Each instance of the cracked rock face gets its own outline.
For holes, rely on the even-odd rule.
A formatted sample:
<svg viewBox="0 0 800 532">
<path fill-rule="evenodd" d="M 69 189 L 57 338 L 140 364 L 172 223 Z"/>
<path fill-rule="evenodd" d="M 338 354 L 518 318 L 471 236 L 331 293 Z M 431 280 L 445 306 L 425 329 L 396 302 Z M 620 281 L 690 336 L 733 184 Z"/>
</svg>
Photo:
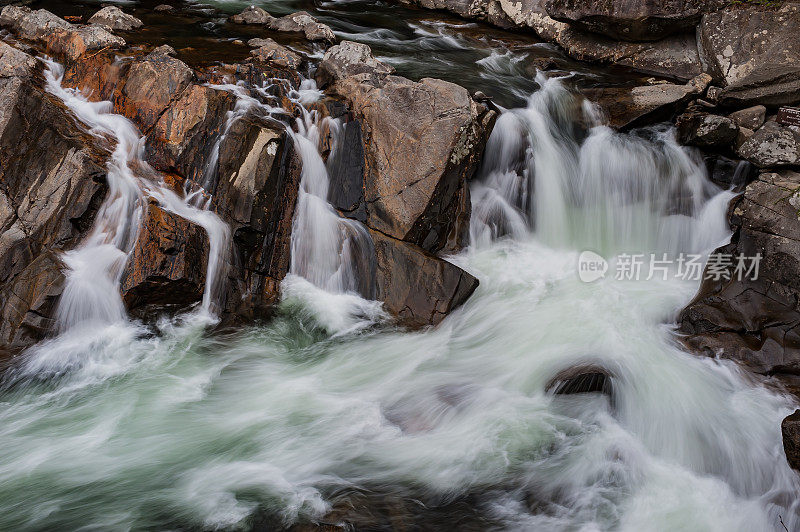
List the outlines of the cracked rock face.
<svg viewBox="0 0 800 532">
<path fill-rule="evenodd" d="M 705 15 L 698 27 L 697 35 L 701 59 L 707 71 L 725 87 L 718 99 L 722 105 L 784 104 L 800 100 L 800 39 L 796 30 L 800 24 L 800 4 L 788 3 L 778 10 L 757 6 L 739 9 L 728 9 Z"/>
<path fill-rule="evenodd" d="M 731 243 L 716 251 L 737 256 L 742 253 L 749 258 L 759 253 L 762 257 L 757 278 L 738 280 L 732 266 L 729 270 L 731 279 L 705 280 L 695 298 L 682 312 L 679 318 L 680 331 L 686 334 L 685 342 L 692 348 L 710 356 L 720 356 L 737 360 L 759 373 L 800 375 L 800 217 L 800 174 L 787 170 L 777 173 L 765 173 L 747 186 L 743 197 L 736 199 L 731 212 L 731 222 L 735 229 Z"/>
</svg>

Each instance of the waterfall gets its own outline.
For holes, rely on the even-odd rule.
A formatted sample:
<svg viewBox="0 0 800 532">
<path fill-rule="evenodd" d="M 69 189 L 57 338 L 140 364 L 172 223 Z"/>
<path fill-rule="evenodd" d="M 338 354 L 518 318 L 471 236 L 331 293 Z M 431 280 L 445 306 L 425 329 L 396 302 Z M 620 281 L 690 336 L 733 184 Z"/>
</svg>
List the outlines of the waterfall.
<svg viewBox="0 0 800 532">
<path fill-rule="evenodd" d="M 302 108 L 302 115 L 297 120 L 297 132 L 292 132 L 296 148 L 303 162 L 299 195 L 294 218 L 292 236 L 291 273 L 303 277 L 319 288 L 334 293 L 357 293 L 367 298 L 374 297 L 368 271 L 373 260 L 374 250 L 371 238 L 362 224 L 357 221 L 341 217 L 328 202 L 329 184 L 328 170 L 319 152 L 320 140 L 320 122 L 316 111 L 308 111 Z M 340 125 L 337 120 L 326 118 L 322 119 L 333 134 L 333 150 L 337 149 Z"/>
<path fill-rule="evenodd" d="M 122 115 L 113 113 L 113 104 L 107 101 L 94 103 L 82 96 L 79 91 L 62 87 L 63 67 L 48 59 L 45 73 L 47 90 L 59 98 L 96 137 L 116 143 L 107 167 L 108 194 L 98 212 L 92 230 L 77 248 L 64 254 L 63 259 L 66 266 L 65 286 L 57 307 L 56 317 L 59 331 L 65 332 L 76 327 L 99 327 L 124 321 L 127 317 L 119 288 L 120 278 L 136 240 L 143 213 L 145 195 L 157 200 L 163 208 L 202 227 L 209 237 L 209 257 L 206 272 L 206 281 L 201 309 L 213 315 L 220 297 L 221 281 L 225 274 L 230 237 L 227 225 L 208 209 L 208 202 L 197 207 L 194 195 L 181 198 L 160 183 L 164 181 L 143 159 L 144 139 L 134 124 Z"/>
<path fill-rule="evenodd" d="M 599 118 L 593 107 L 574 94 L 557 78 L 546 78 L 541 72 L 536 79 L 542 87 L 530 97 L 526 108 L 507 111 L 500 116 L 487 145 L 487 154 L 473 188 L 472 241 L 478 246 L 503 236 L 519 239 L 532 230 L 541 241 L 554 246 L 589 249 L 606 253 L 644 250 L 698 253 L 725 238 L 726 228 L 719 225 L 715 234 L 703 239 L 708 226 L 702 222 L 704 207 L 716 205 L 715 216 L 734 195 L 722 191 L 708 179 L 702 162 L 678 144 L 671 128 L 655 127 L 631 133 L 618 133 L 598 123 Z"/>
</svg>

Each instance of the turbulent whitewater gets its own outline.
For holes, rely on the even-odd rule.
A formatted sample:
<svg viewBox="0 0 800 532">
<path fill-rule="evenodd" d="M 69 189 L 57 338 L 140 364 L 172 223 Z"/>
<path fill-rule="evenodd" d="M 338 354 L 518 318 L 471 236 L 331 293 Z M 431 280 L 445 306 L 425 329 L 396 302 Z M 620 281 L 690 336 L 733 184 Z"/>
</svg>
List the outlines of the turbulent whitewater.
<svg viewBox="0 0 800 532">
<path fill-rule="evenodd" d="M 136 152 L 138 134 L 103 109 L 57 92 L 85 124 L 117 141 L 112 164 L 120 173 L 93 233 L 68 261 L 70 286 L 89 299 L 63 295 L 64 315 L 92 321 L 80 334 L 67 332 L 30 350 L 21 366 L 8 373 L 0 394 L 0 479 L 0 529 L 99 529 L 103 530 L 274 527 L 323 518 L 359 497 L 394 507 L 406 500 L 429 526 L 451 526 L 457 514 L 464 529 L 587 530 L 770 530 L 800 527 L 797 478 L 783 458 L 779 426 L 793 402 L 746 378 L 734 365 L 685 354 L 668 325 L 697 290 L 697 282 L 677 278 L 583 283 L 577 278 L 578 253 L 588 249 L 612 261 L 618 253 L 704 253 L 731 237 L 723 218 L 731 193 L 712 186 L 698 161 L 663 128 L 621 135 L 605 127 L 593 107 L 571 94 L 560 80 L 543 78 L 525 108 L 508 110 L 499 119 L 473 187 L 472 246 L 450 259 L 482 281 L 475 295 L 436 328 L 409 333 L 382 322 L 376 304 L 360 297 L 352 264 L 369 235 L 354 222 L 341 220 L 326 202 L 327 180 L 313 117 L 304 115 L 293 134 L 303 158 L 302 188 L 293 235 L 292 283 L 273 323 L 228 334 L 211 334 L 195 314 L 158 322 L 158 334 L 121 314 L 116 300 L 98 307 L 90 297 L 114 299 L 119 270 L 134 237 L 138 205 L 147 192 L 178 214 L 202 223 L 203 210 L 127 174 Z M 547 382 L 560 371 L 583 362 L 604 366 L 613 376 L 613 401 L 602 395 L 554 396 L 544 392 Z M 354 307 L 374 309 L 377 325 L 354 328 L 340 318 Z M 84 303 L 105 318 L 74 309 Z"/>
</svg>

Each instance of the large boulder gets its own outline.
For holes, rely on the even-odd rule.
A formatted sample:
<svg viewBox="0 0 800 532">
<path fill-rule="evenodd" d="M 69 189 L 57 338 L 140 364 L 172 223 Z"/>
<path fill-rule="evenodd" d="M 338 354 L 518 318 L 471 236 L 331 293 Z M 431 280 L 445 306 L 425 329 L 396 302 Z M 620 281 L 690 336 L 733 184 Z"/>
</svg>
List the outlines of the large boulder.
<svg viewBox="0 0 800 532">
<path fill-rule="evenodd" d="M 121 278 L 121 290 L 124 302 L 129 311 L 136 315 L 143 315 L 146 308 L 185 307 L 201 300 L 204 292 L 208 257 L 208 240 L 204 230 L 199 226 L 150 202 L 139 229 L 138 237 Z"/>
<path fill-rule="evenodd" d="M 770 167 L 794 165 L 800 164 L 800 134 L 794 128 L 781 125 L 771 120 L 765 124 L 752 135 L 749 139 L 739 146 L 738 151 L 739 156 L 746 159 L 763 168 Z"/>
<path fill-rule="evenodd" d="M 320 87 L 324 88 L 337 80 L 360 74 L 368 74 L 382 79 L 395 71 L 394 67 L 377 60 L 372 54 L 370 47 L 364 44 L 351 41 L 345 41 L 327 50 L 317 69 L 316 78 Z"/>
<path fill-rule="evenodd" d="M 729 0 L 626 0 L 610 2 L 606 0 L 546 0 L 545 7 L 547 14 L 556 20 L 571 24 L 580 29 L 605 35 L 614 39 L 633 41 L 655 41 L 675 33 L 693 31 L 695 26 L 700 20 L 703 13 L 717 10 L 728 5 Z"/>
<path fill-rule="evenodd" d="M 302 62 L 302 57 L 298 54 L 279 44 L 272 39 L 266 38 L 267 39 L 258 38 L 248 41 L 248 45 L 257 47 L 250 54 L 258 61 L 266 63 L 272 63 L 279 67 L 295 70 L 299 68 Z"/>
<path fill-rule="evenodd" d="M 129 31 L 143 26 L 142 21 L 134 16 L 124 13 L 121 9 L 115 6 L 107 6 L 100 10 L 88 19 L 88 23 L 103 25 L 108 27 L 113 31 Z"/>
<path fill-rule="evenodd" d="M 181 93 L 180 97 L 163 112 L 147 137 L 147 148 L 148 161 L 156 168 L 162 171 L 175 172 L 195 181 L 200 181 L 205 171 L 215 143 L 224 130 L 228 111 L 232 110 L 235 104 L 235 97 L 228 92 L 200 85 L 193 84 Z"/>
<path fill-rule="evenodd" d="M 211 189 L 214 193 L 212 208 L 231 229 L 233 237 L 233 254 L 227 298 L 224 307 L 228 315 L 249 319 L 267 316 L 279 297 L 279 286 L 290 267 L 292 221 L 299 189 L 301 164 L 291 139 L 282 124 L 248 116 L 234 122 L 220 145 L 218 179 Z"/>
<path fill-rule="evenodd" d="M 377 231 L 370 231 L 375 246 L 376 260 L 376 299 L 383 302 L 384 308 L 399 319 L 400 324 L 413 328 L 437 324 L 455 308 L 465 302 L 478 286 L 478 280 L 467 272 L 444 260 L 429 254 L 415 245 L 395 239 Z"/>
<path fill-rule="evenodd" d="M 416 244 L 428 251 L 455 250 L 464 244 L 463 235 L 454 235 L 460 228 L 456 222 L 461 217 L 463 190 L 476 170 L 496 115 L 472 99 L 466 89 L 448 82 L 426 78 L 417 83 L 402 77 L 376 75 L 382 68 L 379 64 L 374 71 L 347 76 L 352 68 L 329 67 L 324 60 L 320 70 L 330 73 L 340 72 L 347 77 L 335 80 L 328 92 L 343 98 L 354 117 L 360 124 L 365 160 L 363 176 L 354 176 L 355 181 L 363 191 L 367 226 L 389 236 Z M 339 58 L 334 46 L 328 58 Z M 368 63 L 374 62 L 370 55 Z"/>
<path fill-rule="evenodd" d="M 611 87 L 585 90 L 584 94 L 591 100 L 596 102 L 600 105 L 608 119 L 608 123 L 613 127 L 624 130 L 662 120 L 666 120 L 681 111 L 692 98 L 702 95 L 710 82 L 710 76 L 701 74 L 685 85 L 671 84 L 661 84 L 632 87 Z"/>
<path fill-rule="evenodd" d="M 42 89 L 43 81 L 34 58 L 0 41 L 0 273 L 0 347 L 17 350 L 41 338 L 51 326 L 54 306 L 63 285 L 62 266 L 57 254 L 75 247 L 89 230 L 106 191 L 104 168 L 101 161 L 107 154 L 92 147 L 93 141 L 64 110 L 63 105 Z"/>
<path fill-rule="evenodd" d="M 784 450 L 788 463 L 793 469 L 800 470 L 800 410 L 796 410 L 794 413 L 788 416 L 783 420 L 781 425 Z"/>
<path fill-rule="evenodd" d="M 115 111 L 133 120 L 145 134 L 157 123 L 162 114 L 181 94 L 189 85 L 193 77 L 193 72 L 186 64 L 170 55 L 163 49 L 157 49 L 146 56 L 135 61 L 130 67 L 125 78 L 116 89 L 114 96 Z"/>
<path fill-rule="evenodd" d="M 762 6 L 753 6 L 728 9 L 704 15 L 697 32 L 701 59 L 705 68 L 724 88 L 718 99 L 721 104 L 742 106 L 757 104 L 778 105 L 800 101 L 800 41 L 795 30 L 800 23 L 800 4 L 788 3 L 778 9 Z"/>
<path fill-rule="evenodd" d="M 797 215 L 800 204 L 800 174 L 786 170 L 779 173 L 765 173 L 748 185 L 743 196 L 737 199 L 731 210 L 731 222 L 735 230 L 731 243 L 716 251 L 724 257 L 733 257 L 731 261 L 718 262 L 713 275 L 707 271 L 697 297 L 679 314 L 680 331 L 686 335 L 685 342 L 692 348 L 704 354 L 738 360 L 759 374 L 800 374 L 800 220 Z M 752 257 L 761 256 L 757 273 L 740 276 L 736 271 L 739 256 Z M 744 266 L 753 267 L 753 260 L 747 260 Z"/>
</svg>

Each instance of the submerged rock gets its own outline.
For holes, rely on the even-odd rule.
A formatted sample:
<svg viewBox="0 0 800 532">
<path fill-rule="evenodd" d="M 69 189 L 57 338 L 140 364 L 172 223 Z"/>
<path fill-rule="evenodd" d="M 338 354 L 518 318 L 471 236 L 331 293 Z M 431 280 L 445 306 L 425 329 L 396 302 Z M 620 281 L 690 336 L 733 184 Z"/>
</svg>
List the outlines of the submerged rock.
<svg viewBox="0 0 800 532">
<path fill-rule="evenodd" d="M 737 360 L 761 374 L 800 374 L 800 237 L 800 222 L 798 218 L 800 174 L 787 170 L 779 173 L 765 173 L 748 185 L 743 196 L 737 199 L 731 211 L 731 223 L 735 229 L 732 242 L 716 251 L 734 258 L 717 268 L 725 273 L 715 280 L 716 274 L 704 280 L 697 295 L 679 316 L 680 330 L 687 335 L 685 341 L 690 347 L 704 354 Z M 752 271 L 740 280 L 736 270 L 738 256 L 752 257 L 761 256 L 755 276 Z M 752 266 L 751 260 L 743 264 L 748 268 Z"/>
<path fill-rule="evenodd" d="M 725 7 L 730 3 L 726 0 L 656 0 L 620 1 L 610 2 L 603 0 L 546 0 L 545 11 L 554 19 L 572 24 L 581 29 L 606 35 L 612 38 L 630 41 L 654 41 L 675 33 L 692 31 L 705 12 L 710 12 Z"/>
<path fill-rule="evenodd" d="M 121 281 L 121 288 L 123 299 L 129 311 L 140 316 L 149 307 L 186 307 L 201 300 L 203 296 L 208 258 L 208 240 L 204 230 L 198 225 L 165 210 L 152 202 L 148 207 L 141 224 L 136 242 L 126 265 Z"/>
<path fill-rule="evenodd" d="M 43 90 L 39 67 L 31 56 L 0 42 L 0 172 L 0 301 L 0 347 L 17 350 L 42 338 L 52 326 L 54 308 L 63 284 L 62 266 L 57 254 L 76 246 L 91 227 L 106 190 L 101 152 L 94 150 L 74 119 L 66 113 L 62 105 Z"/>
<path fill-rule="evenodd" d="M 613 394 L 612 381 L 612 375 L 604 367 L 593 365 L 580 365 L 563 370 L 560 372 L 548 382 L 545 387 L 546 391 L 555 395 L 564 395 L 588 393 L 600 393 L 610 396 Z"/>
<path fill-rule="evenodd" d="M 143 26 L 142 21 L 134 16 L 125 13 L 116 6 L 109 6 L 103 8 L 88 19 L 88 23 L 93 24 L 100 24 L 108 27 L 113 31 L 129 31 Z"/>
<path fill-rule="evenodd" d="M 800 410 L 796 410 L 794 413 L 786 417 L 782 422 L 781 426 L 784 451 L 788 462 L 791 467 L 796 470 L 800 470 Z"/>
</svg>

